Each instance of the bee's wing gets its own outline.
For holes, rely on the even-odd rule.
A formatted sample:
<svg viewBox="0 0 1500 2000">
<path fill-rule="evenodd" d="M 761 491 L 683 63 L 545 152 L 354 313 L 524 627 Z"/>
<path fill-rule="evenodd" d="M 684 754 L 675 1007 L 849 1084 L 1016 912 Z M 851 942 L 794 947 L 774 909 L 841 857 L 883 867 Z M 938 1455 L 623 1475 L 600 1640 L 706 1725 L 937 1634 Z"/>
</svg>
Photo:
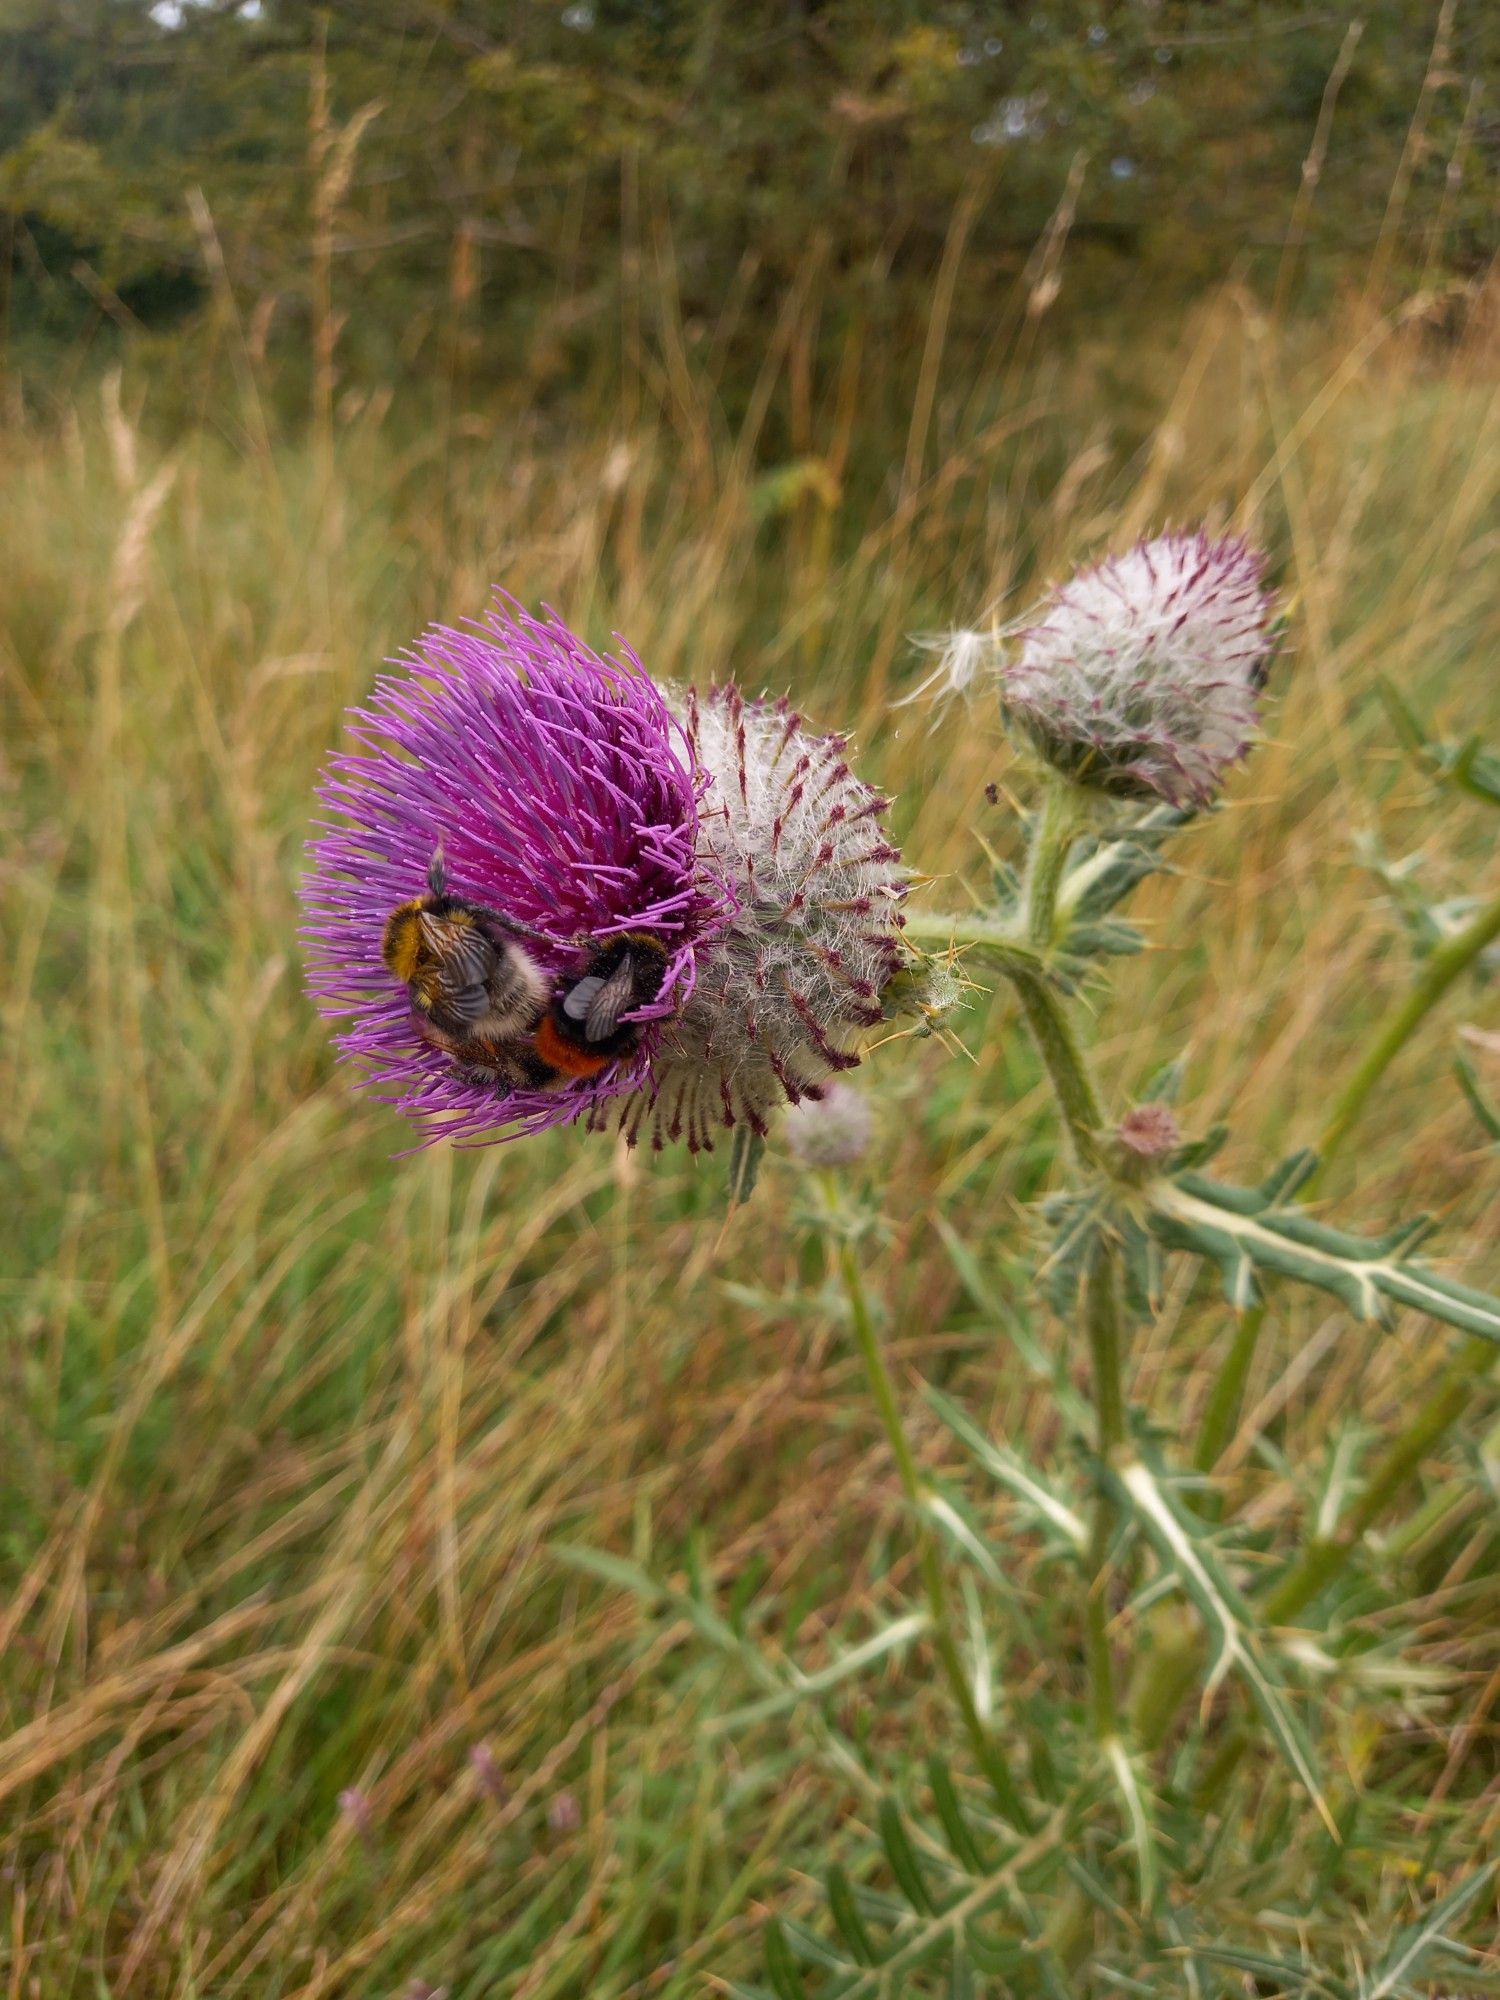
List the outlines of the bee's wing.
<svg viewBox="0 0 1500 2000">
<path fill-rule="evenodd" d="M 592 981 L 596 989 L 588 996 L 583 1017 L 586 1041 L 597 1042 L 607 1039 L 618 1027 L 623 1014 L 636 1004 L 638 998 L 634 963 L 628 952 L 618 966 L 604 978 Z M 581 980 L 568 999 L 573 1000 L 581 987 L 591 982 Z"/>
<path fill-rule="evenodd" d="M 601 976 L 587 975 L 578 980 L 567 993 L 562 1002 L 562 1011 L 566 1018 L 575 1022 L 585 1022 L 593 1001 L 605 982 Z"/>
</svg>

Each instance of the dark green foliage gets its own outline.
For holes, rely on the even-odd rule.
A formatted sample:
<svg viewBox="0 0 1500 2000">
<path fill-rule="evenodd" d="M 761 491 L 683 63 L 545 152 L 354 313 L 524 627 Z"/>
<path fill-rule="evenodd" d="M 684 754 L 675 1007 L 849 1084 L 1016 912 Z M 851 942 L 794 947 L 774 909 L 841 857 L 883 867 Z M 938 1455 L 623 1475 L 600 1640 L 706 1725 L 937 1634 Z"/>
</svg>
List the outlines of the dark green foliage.
<svg viewBox="0 0 1500 2000">
<path fill-rule="evenodd" d="M 788 294 L 818 271 L 839 275 L 840 307 L 822 333 L 836 344 L 850 312 L 915 364 L 945 248 L 962 228 L 966 263 L 951 311 L 959 333 L 989 338 L 1001 286 L 1024 272 L 1060 208 L 1067 220 L 1068 302 L 1084 310 L 1122 286 L 1190 288 L 1246 265 L 1274 274 L 1345 23 L 1338 11 L 1281 15 L 1251 0 L 1165 0 L 1155 7 L 1063 0 L 1041 11 L 959 0 L 932 7 L 909 0 L 657 0 L 650 6 L 545 0 L 260 1 L 23 0 L 0 29 L 0 162 L 9 335 L 23 360 L 43 341 L 167 327 L 207 297 L 204 230 L 221 244 L 233 294 L 298 372 L 320 316 L 319 221 L 341 306 L 357 301 L 339 340 L 343 379 L 366 382 L 437 369 L 525 382 L 531 394 L 616 363 L 620 321 L 649 337 L 642 297 L 662 302 L 686 344 L 718 343 L 726 402 L 742 398 Z M 1323 282 L 1373 251 L 1432 54 L 1433 9 L 1407 4 L 1373 11 L 1344 77 L 1315 204 L 1297 225 Z M 1493 11 L 1464 7 L 1422 107 L 1423 130 L 1384 259 L 1472 273 L 1493 253 L 1493 125 L 1470 117 L 1470 87 L 1500 55 Z M 338 137 L 363 110 L 370 120 L 345 156 Z"/>
</svg>

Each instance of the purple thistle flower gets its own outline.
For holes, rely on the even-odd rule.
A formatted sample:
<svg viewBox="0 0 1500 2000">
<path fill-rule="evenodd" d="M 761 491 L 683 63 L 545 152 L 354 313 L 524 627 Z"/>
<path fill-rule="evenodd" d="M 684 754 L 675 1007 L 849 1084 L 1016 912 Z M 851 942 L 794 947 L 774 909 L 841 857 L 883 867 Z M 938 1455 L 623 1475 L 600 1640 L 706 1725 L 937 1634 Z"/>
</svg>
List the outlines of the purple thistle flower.
<svg viewBox="0 0 1500 2000">
<path fill-rule="evenodd" d="M 1008 716 L 1055 767 L 1078 782 L 1117 796 L 1164 799 L 1177 806 L 1208 804 L 1228 768 L 1246 754 L 1259 727 L 1258 697 L 1264 685 L 1272 643 L 1270 598 L 1262 583 L 1262 558 L 1241 539 L 1212 540 L 1202 531 L 1195 535 L 1166 535 L 1079 572 L 1052 591 L 998 666 L 1001 699 Z"/>
<path fill-rule="evenodd" d="M 322 820 L 304 893 L 309 986 L 322 1011 L 348 1022 L 337 1042 L 430 1138 L 503 1138 L 585 1118 L 594 1127 L 615 1123 L 633 1142 L 649 1117 L 662 1135 L 708 1147 L 712 1127 L 744 1121 L 763 1132 L 769 1112 L 858 1060 L 850 1040 L 880 1019 L 879 994 L 899 964 L 901 871 L 879 821 L 887 803 L 851 774 L 842 737 L 811 737 L 785 705 L 747 704 L 733 688 L 669 701 L 626 647 L 621 661 L 593 653 L 551 614 L 539 621 L 507 599 L 471 630 L 433 629 L 352 717 L 358 750 L 332 758 L 321 785 Z M 437 852 L 450 894 L 526 927 L 525 948 L 552 1003 L 574 1000 L 599 948 L 630 932 L 648 932 L 665 950 L 664 971 L 650 1001 L 625 1014 L 639 1039 L 600 1073 L 552 1085 L 508 1086 L 462 1067 L 418 1029 L 407 984 L 388 969 L 381 951 L 390 912 L 422 896 Z"/>
<path fill-rule="evenodd" d="M 333 757 L 319 789 L 324 818 L 304 892 L 309 986 L 323 1013 L 351 1021 L 337 1042 L 429 1137 L 476 1138 L 535 1131 L 567 1122 L 643 1082 L 656 1029 L 649 1026 L 635 1054 L 598 1077 L 552 1089 L 499 1090 L 468 1079 L 414 1031 L 408 992 L 382 963 L 382 932 L 392 908 L 422 894 L 434 853 L 440 849 L 451 892 L 534 928 L 525 948 L 548 978 L 561 982 L 581 972 L 578 939 L 606 940 L 632 928 L 651 930 L 670 953 L 659 993 L 632 1018 L 656 1023 L 677 1011 L 694 988 L 697 949 L 734 914 L 733 895 L 697 859 L 699 806 L 709 784 L 662 695 L 627 648 L 624 663 L 592 652 L 551 614 L 540 621 L 506 600 L 469 631 L 434 627 L 352 718 L 359 751 Z"/>
</svg>

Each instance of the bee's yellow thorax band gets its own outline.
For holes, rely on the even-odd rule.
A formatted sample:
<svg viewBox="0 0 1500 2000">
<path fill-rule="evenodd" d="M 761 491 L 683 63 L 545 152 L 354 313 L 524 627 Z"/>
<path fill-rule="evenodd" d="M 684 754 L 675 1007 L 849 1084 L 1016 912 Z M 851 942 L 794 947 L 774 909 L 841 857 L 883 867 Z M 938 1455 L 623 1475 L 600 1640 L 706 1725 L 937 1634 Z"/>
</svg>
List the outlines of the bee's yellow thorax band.
<svg viewBox="0 0 1500 2000">
<path fill-rule="evenodd" d="M 387 921 L 382 944 L 382 958 L 387 967 L 398 979 L 409 983 L 415 975 L 421 960 L 422 948 L 421 904 L 414 901 L 400 906 L 392 912 Z"/>
</svg>

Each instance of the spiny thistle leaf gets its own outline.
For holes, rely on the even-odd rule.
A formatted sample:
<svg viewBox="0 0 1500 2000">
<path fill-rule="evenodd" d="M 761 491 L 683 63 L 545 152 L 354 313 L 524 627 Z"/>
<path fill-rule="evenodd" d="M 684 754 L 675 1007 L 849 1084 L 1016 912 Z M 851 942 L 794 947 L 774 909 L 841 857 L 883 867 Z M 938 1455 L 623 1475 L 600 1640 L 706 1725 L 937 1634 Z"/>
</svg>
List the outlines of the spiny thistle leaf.
<svg viewBox="0 0 1500 2000">
<path fill-rule="evenodd" d="M 857 1906 L 847 1875 L 841 1866 L 836 1864 L 829 1869 L 826 1886 L 831 1915 L 852 1957 L 859 1966 L 868 1966 L 877 1962 L 877 1953 Z"/>
<path fill-rule="evenodd" d="M 828 1870 L 827 1892 L 836 1940 L 821 1938 L 789 1919 L 773 1920 L 766 1933 L 767 1974 L 778 2000 L 784 2000 L 801 1976 L 797 1962 L 821 1968 L 828 1977 L 818 1988 L 818 2000 L 889 2000 L 905 1991 L 907 1978 L 922 1969 L 945 1970 L 960 1991 L 987 1991 L 986 1980 L 1022 1979 L 1024 1988 L 1065 2000 L 1071 1990 L 1053 1962 L 1040 1924 L 1020 1884 L 1062 1868 L 1072 1873 L 1081 1822 L 1096 1801 L 1092 1792 L 1055 1811 L 1045 1827 L 994 1865 L 985 1859 L 984 1837 L 971 1823 L 947 1766 L 936 1756 L 927 1767 L 951 1854 L 940 1891 L 933 1888 L 895 1799 L 883 1799 L 876 1819 L 882 1848 L 900 1898 L 855 1883 L 838 1864 Z M 757 2000 L 753 1988 L 730 1988 L 750 2000 Z M 935 1853 L 936 1838 L 927 1832 L 925 1843 Z M 979 1977 L 966 1989 L 964 1979 L 975 1972 Z M 995 1926 L 1000 1911 L 1007 1930 Z"/>
<path fill-rule="evenodd" d="M 1404 1984 L 1415 1976 L 1425 1958 L 1434 1951 L 1464 1949 L 1454 1941 L 1444 1937 L 1445 1928 L 1463 1912 L 1495 1878 L 1500 1861 L 1491 1861 L 1464 1879 L 1428 1911 L 1423 1919 L 1399 1933 L 1388 1955 L 1376 1969 L 1364 2000 L 1386 2000 L 1403 1990 Z"/>
<path fill-rule="evenodd" d="M 1247 1973 L 1281 1995 L 1326 1996 L 1326 2000 L 1354 2000 L 1348 1986 L 1325 1969 L 1297 1960 L 1227 1944 L 1195 1942 L 1191 1947 L 1192 1955 Z"/>
<path fill-rule="evenodd" d="M 1461 1054 L 1455 1059 L 1454 1072 L 1461 1089 L 1482 1129 L 1491 1142 L 1500 1143 L 1500 1116 L 1491 1106 L 1484 1093 L 1476 1067 L 1467 1054 Z"/>
<path fill-rule="evenodd" d="M 765 1935 L 766 1970 L 778 2000 L 808 2000 L 807 1990 L 792 1954 L 784 1929 L 779 1919 L 773 1916 L 767 1923 Z"/>
<path fill-rule="evenodd" d="M 1219 1266 L 1229 1301 L 1242 1311 L 1257 1302 L 1259 1277 L 1270 1271 L 1335 1296 L 1360 1320 L 1389 1327 L 1395 1306 L 1406 1306 L 1456 1328 L 1500 1342 L 1500 1299 L 1449 1279 L 1412 1260 L 1408 1254 L 1432 1229 L 1428 1218 L 1418 1217 L 1374 1239 L 1360 1238 L 1313 1220 L 1301 1209 L 1282 1206 L 1316 1164 L 1311 1155 L 1301 1153 L 1285 1163 L 1258 1189 L 1215 1182 L 1192 1171 L 1155 1182 L 1146 1191 L 1148 1228 L 1166 1248 L 1203 1256 Z"/>
<path fill-rule="evenodd" d="M 935 1753 L 928 1759 L 928 1773 L 936 1807 L 952 1852 L 963 1867 L 976 1877 L 984 1872 L 986 1864 L 973 1831 L 966 1818 L 950 1771 L 942 1757 Z"/>
<path fill-rule="evenodd" d="M 1387 859 L 1374 838 L 1362 835 L 1353 843 L 1364 866 L 1380 881 L 1408 935 L 1417 958 L 1426 959 L 1457 942 L 1486 906 L 1484 899 L 1470 894 L 1435 900 L 1428 896 L 1417 878 L 1424 858 L 1420 851 L 1395 862 Z M 1477 943 L 1473 955 L 1464 962 L 1471 965 L 1481 982 L 1500 966 L 1500 953 L 1488 940 Z"/>
<path fill-rule="evenodd" d="M 1168 867 L 1159 850 L 1166 837 L 1188 824 L 1196 815 L 1190 810 L 1162 805 L 1147 813 L 1138 823 L 1115 837 L 1076 844 L 1058 893 L 1059 923 L 1093 923 L 1107 916 L 1146 878 Z"/>
<path fill-rule="evenodd" d="M 1088 1528 L 1082 1514 L 1055 1493 L 1012 1452 L 989 1439 L 960 1407 L 938 1390 L 929 1386 L 923 1391 L 930 1406 L 986 1472 L 1016 1498 L 1043 1526 L 1058 1534 L 1080 1554 L 1088 1545 Z"/>
<path fill-rule="evenodd" d="M 804 1700 L 829 1691 L 891 1653 L 901 1651 L 926 1630 L 930 1621 L 926 1613 L 912 1613 L 891 1623 L 860 1644 L 844 1652 L 827 1665 L 810 1673 L 790 1667 L 791 1683 L 780 1691 L 725 1715 L 714 1717 L 708 1726 L 714 1733 L 725 1733 L 760 1722 L 789 1709 Z"/>
<path fill-rule="evenodd" d="M 1100 1745 L 1102 1756 L 1125 1805 L 1132 1845 L 1136 1856 L 1142 1912 L 1149 1912 L 1156 1902 L 1161 1882 L 1155 1831 L 1139 1776 L 1124 1744 L 1118 1736 L 1112 1736 Z"/>
<path fill-rule="evenodd" d="M 1141 1459 L 1133 1459 L 1108 1474 L 1164 1562 L 1176 1572 L 1184 1590 L 1216 1638 L 1218 1650 L 1205 1687 L 1206 1698 L 1232 1670 L 1243 1682 L 1285 1761 L 1306 1790 L 1335 1840 L 1339 1834 L 1323 1795 L 1311 1746 L 1266 1658 L 1251 1610 L 1220 1566 L 1201 1527 L 1178 1509 L 1152 1469 Z"/>
<path fill-rule="evenodd" d="M 1380 675 L 1375 685 L 1405 750 L 1435 782 L 1451 784 L 1471 796 L 1500 807 L 1500 758 L 1485 747 L 1482 738 L 1474 733 L 1459 744 L 1432 738 L 1411 705 L 1389 679 Z"/>
<path fill-rule="evenodd" d="M 766 1142 L 747 1125 L 736 1127 L 731 1144 L 727 1188 L 727 1202 L 730 1211 L 748 1201 L 755 1190 Z"/>
<path fill-rule="evenodd" d="M 934 1915 L 936 1908 L 895 1802 L 887 1798 L 882 1803 L 879 1815 L 879 1827 L 882 1844 L 894 1875 L 904 1895 L 919 1914 Z"/>
</svg>

